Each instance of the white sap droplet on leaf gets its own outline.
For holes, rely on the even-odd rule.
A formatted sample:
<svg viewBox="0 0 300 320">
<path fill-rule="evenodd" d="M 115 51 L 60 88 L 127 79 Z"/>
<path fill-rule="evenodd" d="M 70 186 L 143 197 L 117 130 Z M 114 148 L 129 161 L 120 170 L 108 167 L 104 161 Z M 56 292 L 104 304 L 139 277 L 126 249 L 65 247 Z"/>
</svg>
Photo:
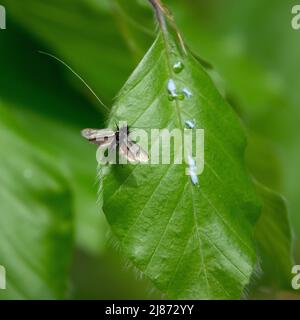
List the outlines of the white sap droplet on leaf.
<svg viewBox="0 0 300 320">
<path fill-rule="evenodd" d="M 182 91 L 187 98 L 191 98 L 193 95 L 190 91 L 190 90 L 186 88 L 185 87 Z"/>
<path fill-rule="evenodd" d="M 195 124 L 194 121 L 188 120 L 185 121 L 186 126 L 190 128 L 190 129 L 194 129 L 195 128 Z"/>
<path fill-rule="evenodd" d="M 190 175 L 192 183 L 195 185 L 197 185 L 199 183 L 198 176 L 194 174 L 192 174 Z"/>
<path fill-rule="evenodd" d="M 189 172 L 190 177 L 193 184 L 196 185 L 199 183 L 197 172 L 197 169 L 195 160 L 190 156 L 188 156 Z"/>
<path fill-rule="evenodd" d="M 176 91 L 176 85 L 173 79 L 170 79 L 168 82 L 167 88 L 170 94 L 174 97 L 176 97 L 177 96 Z"/>
</svg>

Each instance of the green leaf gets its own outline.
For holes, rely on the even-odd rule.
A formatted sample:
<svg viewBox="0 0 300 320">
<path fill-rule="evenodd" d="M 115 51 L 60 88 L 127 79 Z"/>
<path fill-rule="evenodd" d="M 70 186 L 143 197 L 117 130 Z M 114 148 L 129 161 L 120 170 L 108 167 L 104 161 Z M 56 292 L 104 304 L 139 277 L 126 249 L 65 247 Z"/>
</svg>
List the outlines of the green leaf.
<svg viewBox="0 0 300 320">
<path fill-rule="evenodd" d="M 255 237 L 258 241 L 263 278 L 261 284 L 273 289 L 291 289 L 291 272 L 293 264 L 292 253 L 292 240 L 286 204 L 281 196 L 264 187 L 257 183 L 257 189 L 263 205 L 262 209 L 262 213 L 256 227 L 255 233 Z"/>
<path fill-rule="evenodd" d="M 298 216 L 300 209 L 300 199 L 298 189 L 298 182 L 300 178 L 298 167 L 300 161 L 299 142 L 299 88 L 300 74 L 297 68 L 300 52 L 299 34 L 292 29 L 290 23 L 293 0 L 283 1 L 279 0 L 273 1 L 271 8 L 269 0 L 219 1 L 217 7 L 215 2 L 187 1 L 179 1 L 169 0 L 180 26 L 193 49 L 212 62 L 224 79 L 232 100 L 239 106 L 240 111 L 245 119 L 248 127 L 264 137 L 270 139 L 279 152 L 283 173 L 280 192 L 284 194 L 289 201 L 289 212 L 295 236 L 295 249 L 300 245 L 300 220 Z M 261 162 L 265 161 L 267 166 L 272 162 L 269 157 L 261 157 Z M 300 250 L 294 250 L 298 261 L 300 261 Z"/>
<path fill-rule="evenodd" d="M 184 55 L 171 34 L 160 35 L 119 94 L 118 99 L 113 109 L 111 120 L 112 125 L 117 120 L 126 120 L 131 127 L 144 128 L 178 128 L 183 130 L 185 120 L 195 119 L 197 127 L 205 130 L 205 169 L 200 178 L 200 185 L 195 187 L 185 173 L 186 165 L 165 165 L 111 166 L 103 181 L 103 191 L 104 211 L 124 253 L 143 274 L 150 279 L 163 294 L 169 298 L 212 299 L 223 299 L 240 298 L 244 288 L 248 283 L 256 261 L 256 253 L 252 233 L 259 211 L 259 207 L 252 184 L 245 169 L 244 159 L 245 137 L 237 116 L 215 88 L 210 78 L 191 54 Z M 194 94 L 190 99 L 169 101 L 167 87 L 168 80 L 173 78 L 178 88 L 187 88 Z M 179 74 L 174 74 L 172 66 L 179 61 L 184 64 L 184 70 Z"/>
<path fill-rule="evenodd" d="M 72 199 L 69 187 L 65 180 L 49 162 L 43 153 L 37 151 L 19 135 L 11 130 L 13 120 L 0 103 L 1 118 L 0 123 L 0 143 L 1 149 L 0 162 L 1 181 L 0 190 L 0 264 L 6 268 L 7 280 L 7 290 L 0 290 L 0 299 L 57 299 L 66 297 L 68 276 L 72 256 L 73 240 L 73 226 Z"/>
</svg>

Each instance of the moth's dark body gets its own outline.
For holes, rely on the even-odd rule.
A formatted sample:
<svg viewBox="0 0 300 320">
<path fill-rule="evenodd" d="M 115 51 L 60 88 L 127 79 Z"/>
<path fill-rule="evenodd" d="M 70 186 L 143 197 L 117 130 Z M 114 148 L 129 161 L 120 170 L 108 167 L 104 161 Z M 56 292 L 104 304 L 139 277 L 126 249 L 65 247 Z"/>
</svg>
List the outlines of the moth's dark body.
<svg viewBox="0 0 300 320">
<path fill-rule="evenodd" d="M 126 130 L 128 132 L 126 133 L 127 137 L 128 137 L 130 133 L 130 129 L 128 127 L 126 128 L 121 128 L 121 131 L 117 126 L 117 131 L 115 132 L 115 136 L 117 144 L 120 142 L 120 137 L 121 139 L 120 134 L 121 136 L 125 134 L 122 132 Z"/>
</svg>

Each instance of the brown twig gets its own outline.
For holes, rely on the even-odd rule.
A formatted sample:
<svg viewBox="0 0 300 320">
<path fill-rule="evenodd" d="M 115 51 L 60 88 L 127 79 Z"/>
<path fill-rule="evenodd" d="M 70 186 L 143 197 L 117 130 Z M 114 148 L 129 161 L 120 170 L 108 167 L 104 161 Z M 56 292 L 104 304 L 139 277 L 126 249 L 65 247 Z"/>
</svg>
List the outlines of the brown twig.
<svg viewBox="0 0 300 320">
<path fill-rule="evenodd" d="M 153 7 L 155 11 L 158 21 L 160 25 L 164 32 L 165 30 L 166 32 L 165 14 L 165 10 L 160 0 L 149 0 L 150 3 Z"/>
<path fill-rule="evenodd" d="M 148 0 L 153 7 L 155 11 L 158 21 L 161 27 L 163 32 L 166 34 L 167 32 L 167 28 L 165 20 L 166 16 L 170 22 L 175 30 L 180 43 L 185 53 L 187 53 L 183 39 L 175 23 L 174 19 L 172 15 L 164 6 L 161 2 L 160 0 Z"/>
</svg>

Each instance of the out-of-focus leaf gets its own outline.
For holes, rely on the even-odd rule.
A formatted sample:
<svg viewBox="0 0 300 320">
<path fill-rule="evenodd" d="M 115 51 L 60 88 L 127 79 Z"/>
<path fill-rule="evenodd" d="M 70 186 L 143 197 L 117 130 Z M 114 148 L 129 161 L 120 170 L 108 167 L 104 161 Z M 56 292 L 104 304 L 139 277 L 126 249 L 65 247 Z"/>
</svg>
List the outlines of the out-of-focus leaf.
<svg viewBox="0 0 300 320">
<path fill-rule="evenodd" d="M 0 193 L 0 263 L 6 268 L 7 280 L 7 290 L 0 290 L 0 299 L 56 299 L 66 297 L 73 246 L 73 206 L 71 194 L 68 184 L 41 152 L 34 149 L 31 144 L 24 140 L 13 128 L 18 127 L 7 113 L 7 109 L 0 100 L 0 146 L 1 150 L 0 159 L 0 174 L 1 178 Z"/>
<path fill-rule="evenodd" d="M 252 235 L 259 208 L 253 187 L 245 169 L 244 160 L 245 136 L 236 115 L 215 88 L 211 80 L 194 57 L 189 54 L 182 56 L 170 34 L 166 43 L 160 35 L 119 94 L 117 102 L 113 109 L 111 123 L 117 119 L 126 120 L 131 127 L 154 128 L 183 129 L 185 120 L 195 119 L 197 127 L 205 129 L 205 169 L 200 178 L 200 185 L 194 187 L 185 171 L 186 165 L 165 165 L 113 166 L 104 178 L 104 212 L 127 257 L 168 297 L 173 298 L 211 299 L 215 298 L 240 298 L 242 291 L 249 281 L 256 259 L 256 254 Z M 168 96 L 167 84 L 170 79 L 174 80 L 178 89 L 188 88 L 193 95 L 190 99 L 169 101 Z M 184 64 L 184 69 L 179 75 L 175 74 L 172 67 L 178 60 Z"/>
<path fill-rule="evenodd" d="M 1 70 L 0 85 L 0 97 L 8 113 L 14 121 L 11 125 L 10 130 L 19 132 L 22 136 L 35 150 L 48 154 L 49 161 L 65 178 L 68 182 L 73 196 L 73 203 L 76 216 L 76 227 L 75 234 L 77 241 L 82 247 L 96 252 L 103 248 L 106 229 L 104 218 L 99 207 L 96 203 L 97 198 L 96 171 L 96 162 L 93 146 L 86 144 L 80 136 L 80 130 L 84 127 L 92 126 L 99 127 L 102 121 L 100 114 L 94 110 L 89 103 L 63 82 L 59 66 L 48 58 L 37 53 L 39 46 L 30 39 L 26 34 L 19 31 L 11 25 L 9 29 L 1 35 L 0 52 L 0 66 Z M 22 152 L 18 155 L 22 159 Z M 18 185 L 18 180 L 13 181 Z"/>
<path fill-rule="evenodd" d="M 280 161 L 280 155 L 273 143 L 266 139 L 258 135 L 252 133 L 248 135 L 248 145 L 246 151 L 246 159 L 247 165 L 252 174 L 258 182 L 274 191 L 281 192 L 282 190 L 283 171 L 281 162 Z"/>
<path fill-rule="evenodd" d="M 256 227 L 255 236 L 258 242 L 260 254 L 260 260 L 263 277 L 261 284 L 270 289 L 291 289 L 291 272 L 293 264 L 292 253 L 292 239 L 286 205 L 281 196 L 264 187 L 257 183 L 257 190 L 263 204 L 262 213 Z"/>
<path fill-rule="evenodd" d="M 72 66 L 105 101 L 110 102 L 126 79 L 133 67 L 134 60 L 131 56 L 128 46 L 124 41 L 111 13 L 111 1 L 73 0 L 57 0 L 51 1 L 29 0 L 24 1 L 12 0 L 4 0 L 3 3 L 6 7 L 9 14 L 9 19 L 11 17 L 38 38 L 48 49 L 52 53 L 59 57 Z"/>
<path fill-rule="evenodd" d="M 72 279 L 75 286 L 72 293 L 72 297 L 75 299 L 104 300 L 108 299 L 115 300 L 150 299 L 161 299 L 161 294 L 153 289 L 153 286 L 150 281 L 141 277 L 137 276 L 137 272 L 131 267 L 124 267 L 125 261 L 124 257 L 111 247 L 110 250 L 106 250 L 101 256 L 91 256 L 80 250 L 76 251 L 74 260 L 74 264 L 72 272 Z"/>
<path fill-rule="evenodd" d="M 262 203 L 262 213 L 256 227 L 255 236 L 258 242 L 260 258 L 260 270 L 257 274 L 250 295 L 256 298 L 260 297 L 259 293 L 267 290 L 268 294 L 273 296 L 281 290 L 291 290 L 291 270 L 293 263 L 291 230 L 286 203 L 281 196 L 270 189 L 281 190 L 282 182 L 282 170 L 279 162 L 279 158 L 272 144 L 258 136 L 252 134 L 250 137 L 250 144 L 247 149 L 246 157 L 248 166 L 256 180 L 256 187 Z"/>
<path fill-rule="evenodd" d="M 153 16 L 151 8 L 147 1 L 141 0 L 143 1 L 133 0 L 129 1 L 117 0 L 111 0 L 111 12 L 115 19 L 116 23 L 119 28 L 120 32 L 123 36 L 124 41 L 126 41 L 129 48 L 131 52 L 137 63 L 140 61 L 144 54 L 151 44 L 155 38 L 155 34 L 153 28 Z"/>
</svg>

